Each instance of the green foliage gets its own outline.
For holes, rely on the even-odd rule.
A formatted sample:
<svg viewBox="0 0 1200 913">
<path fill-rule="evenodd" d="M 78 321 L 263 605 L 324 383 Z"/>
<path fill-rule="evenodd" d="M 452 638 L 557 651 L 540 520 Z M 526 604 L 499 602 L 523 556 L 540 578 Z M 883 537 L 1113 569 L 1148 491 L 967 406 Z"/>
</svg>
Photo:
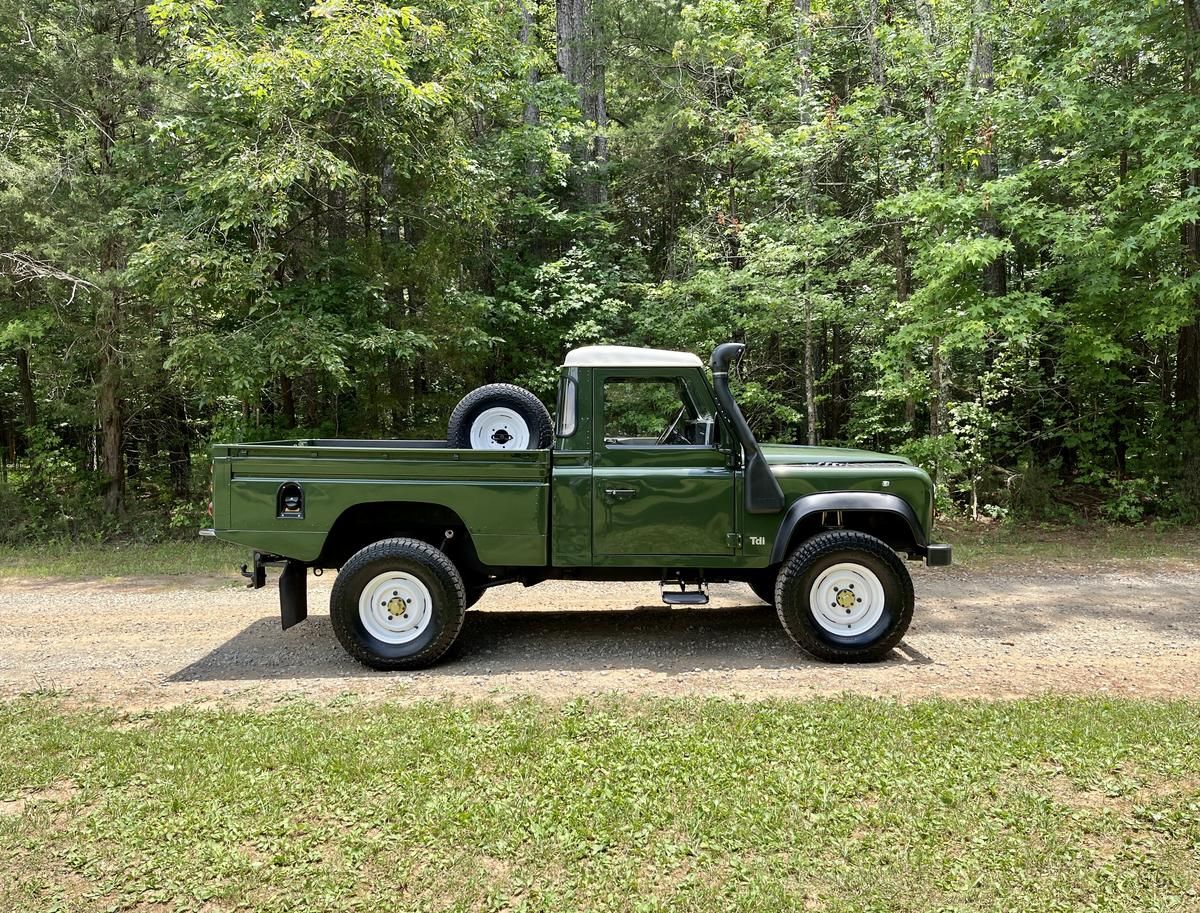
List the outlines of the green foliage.
<svg viewBox="0 0 1200 913">
<path fill-rule="evenodd" d="M 685 421 L 696 416 L 693 409 L 688 408 L 686 391 L 682 383 L 673 383 L 650 379 L 629 379 L 609 378 L 604 385 L 604 437 L 609 438 L 644 438 L 657 439 L 669 429 L 676 418 L 683 411 Z"/>
<path fill-rule="evenodd" d="M 1060 483 L 1059 473 L 1035 462 L 1028 455 L 1017 467 L 1009 482 L 1010 494 L 1009 500 L 1013 511 L 1018 517 L 1038 521 L 1048 521 L 1062 518 L 1062 510 L 1053 498 Z"/>
<path fill-rule="evenodd" d="M 80 470 L 81 457 L 51 432 L 42 428 L 33 428 L 28 433 L 26 460 L 20 470 L 12 473 L 6 484 L 0 486 L 0 544 L 13 545 L 29 539 L 40 540 L 102 534 L 109 531 L 103 518 L 93 510 L 99 482 L 95 474 Z"/>
<path fill-rule="evenodd" d="M 440 436 L 454 402 L 478 382 L 517 381 L 549 401 L 566 350 L 596 341 L 660 345 L 703 353 L 730 337 L 750 344 L 741 399 L 763 439 L 859 445 L 908 453 L 937 476 L 942 513 L 1035 517 L 1200 518 L 1200 90 L 1200 36 L 1189 5 L 1083 0 L 776 4 L 756 0 L 589 4 L 609 116 L 606 129 L 584 120 L 578 88 L 556 74 L 556 5 L 443 0 L 411 7 L 352 0 L 281 0 L 0 3 L 0 341 L 0 448 L 12 477 L 2 496 L 11 538 L 99 534 L 153 515 L 183 528 L 203 501 L 205 448 L 210 440 L 301 435 Z M 598 130 L 608 143 L 606 160 L 588 155 Z"/>
</svg>

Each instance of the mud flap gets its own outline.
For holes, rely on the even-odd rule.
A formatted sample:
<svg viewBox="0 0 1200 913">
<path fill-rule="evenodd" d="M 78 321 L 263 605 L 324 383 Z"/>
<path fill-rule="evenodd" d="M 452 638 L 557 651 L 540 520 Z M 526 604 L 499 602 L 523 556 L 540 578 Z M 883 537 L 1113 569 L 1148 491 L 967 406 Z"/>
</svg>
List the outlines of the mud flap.
<svg viewBox="0 0 1200 913">
<path fill-rule="evenodd" d="M 305 620 L 308 614 L 307 597 L 307 567 L 304 563 L 288 560 L 285 564 L 279 578 L 279 591 L 282 629 L 285 630 Z"/>
</svg>

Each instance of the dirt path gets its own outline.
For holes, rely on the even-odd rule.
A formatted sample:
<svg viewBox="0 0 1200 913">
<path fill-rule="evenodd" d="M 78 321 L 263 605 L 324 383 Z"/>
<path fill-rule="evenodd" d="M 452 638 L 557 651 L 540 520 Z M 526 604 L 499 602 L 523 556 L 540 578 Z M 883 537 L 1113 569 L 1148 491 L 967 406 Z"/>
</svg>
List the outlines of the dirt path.
<svg viewBox="0 0 1200 913">
<path fill-rule="evenodd" d="M 816 662 L 795 648 L 782 632 L 773 613 L 740 585 L 715 586 L 708 608 L 671 609 L 659 603 L 655 585 L 550 583 L 529 589 L 512 586 L 493 591 L 471 612 L 451 659 L 426 672 L 387 675 L 360 668 L 341 652 L 325 614 L 331 575 L 311 582 L 309 622 L 284 633 L 279 629 L 274 583 L 256 592 L 209 580 L 52 582 L 0 580 L 0 697 L 38 689 L 67 690 L 71 699 L 132 709 L 192 703 L 268 704 L 291 697 L 336 698 L 509 697 L 529 693 L 552 699 L 612 692 L 660 695 L 800 696 L 852 692 L 875 695 L 1007 697 L 1045 692 L 1200 697 L 1200 562 L 1165 565 L 914 570 L 918 600 L 914 623 L 900 648 L 883 664 L 841 668 Z"/>
</svg>

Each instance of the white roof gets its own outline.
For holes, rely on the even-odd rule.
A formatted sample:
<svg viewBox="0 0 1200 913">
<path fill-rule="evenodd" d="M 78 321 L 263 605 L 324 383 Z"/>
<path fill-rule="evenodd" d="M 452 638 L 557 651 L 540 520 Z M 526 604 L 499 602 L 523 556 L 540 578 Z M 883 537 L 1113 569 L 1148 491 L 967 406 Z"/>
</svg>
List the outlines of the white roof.
<svg viewBox="0 0 1200 913">
<path fill-rule="evenodd" d="M 700 358 L 693 353 L 626 346 L 588 346 L 571 350 L 567 355 L 563 365 L 569 367 L 703 367 Z"/>
</svg>

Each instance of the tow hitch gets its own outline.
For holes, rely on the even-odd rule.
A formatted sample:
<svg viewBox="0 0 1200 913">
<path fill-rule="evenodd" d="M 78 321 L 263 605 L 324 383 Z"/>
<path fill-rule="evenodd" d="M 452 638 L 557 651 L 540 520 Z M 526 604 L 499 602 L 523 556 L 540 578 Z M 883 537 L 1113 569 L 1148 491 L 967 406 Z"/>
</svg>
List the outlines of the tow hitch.
<svg viewBox="0 0 1200 913">
<path fill-rule="evenodd" d="M 266 572 L 265 565 L 262 554 L 254 551 L 252 560 L 253 564 L 253 570 L 249 570 L 249 565 L 245 564 L 240 565 L 240 574 L 251 582 L 247 584 L 248 588 L 258 589 L 264 587 L 266 582 Z"/>
</svg>

